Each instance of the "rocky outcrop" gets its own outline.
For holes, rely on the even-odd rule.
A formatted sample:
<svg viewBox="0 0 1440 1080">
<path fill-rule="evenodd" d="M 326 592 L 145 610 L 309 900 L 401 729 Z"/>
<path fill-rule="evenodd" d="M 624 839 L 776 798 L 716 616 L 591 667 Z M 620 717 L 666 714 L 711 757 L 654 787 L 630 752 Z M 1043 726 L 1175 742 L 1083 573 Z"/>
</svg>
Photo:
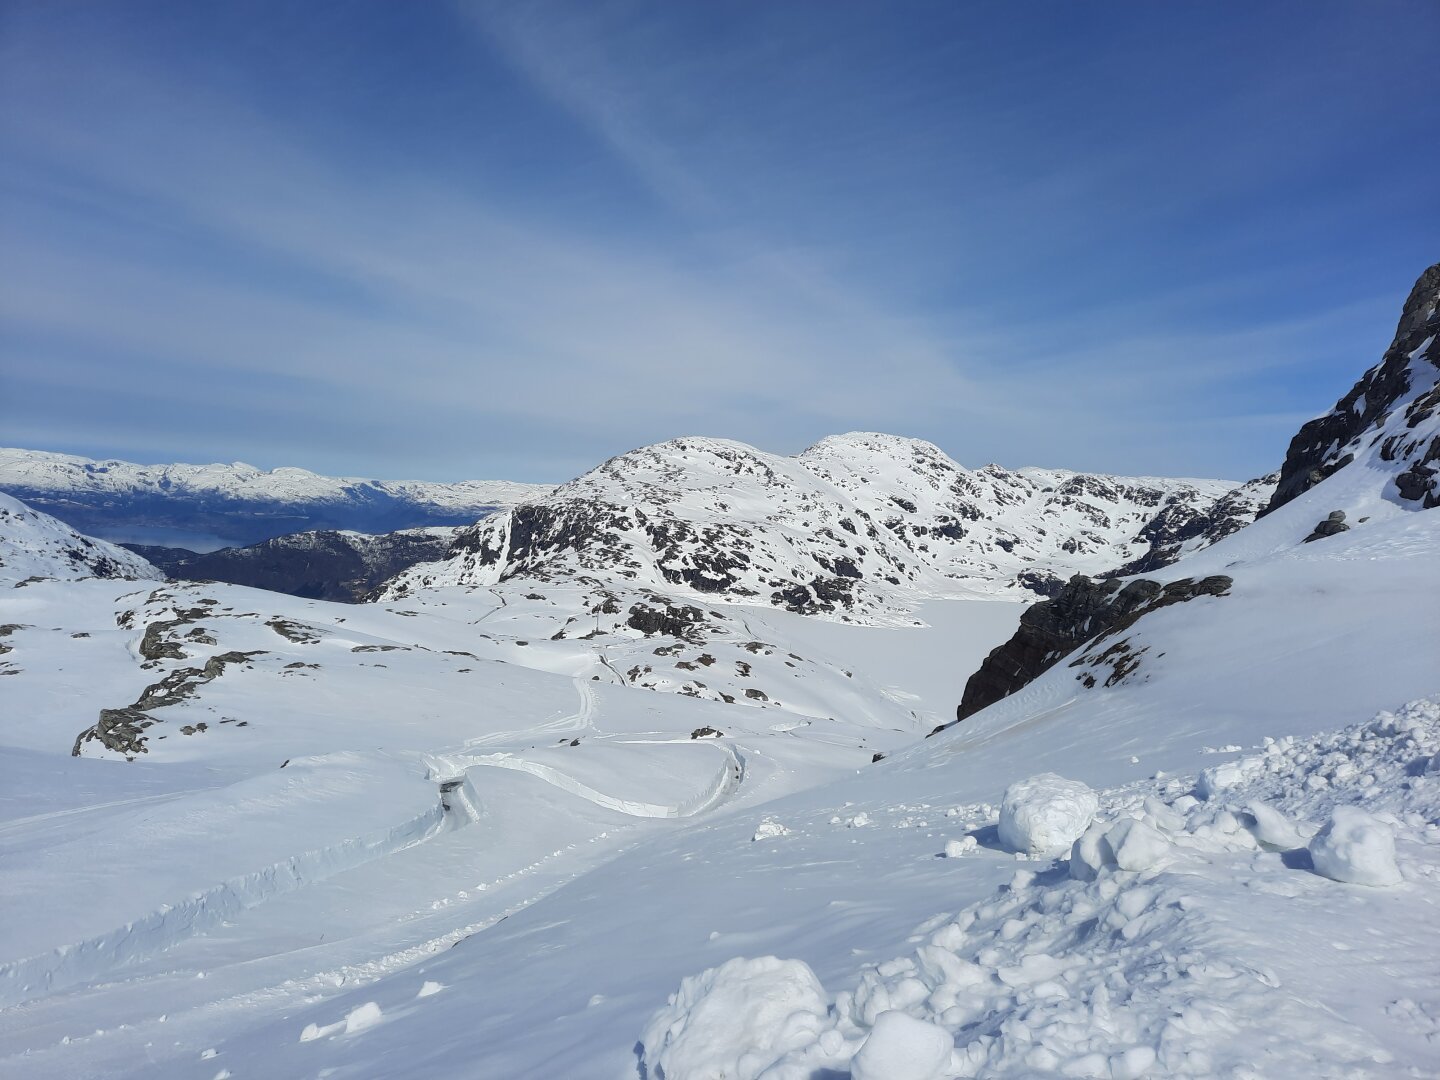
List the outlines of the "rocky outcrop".
<svg viewBox="0 0 1440 1080">
<path fill-rule="evenodd" d="M 1145 554 L 1102 575 L 1106 577 L 1125 577 L 1153 572 L 1176 562 L 1190 552 L 1209 546 L 1253 522 L 1270 501 L 1279 478 L 1279 472 L 1250 481 L 1230 491 L 1210 506 L 1198 512 L 1189 507 L 1168 505 L 1141 530 L 1137 538 L 1150 545 Z"/>
<path fill-rule="evenodd" d="M 1201 579 L 1184 578 L 1164 584 L 1143 578 L 1123 583 L 1114 579 L 1096 580 L 1077 574 L 1053 599 L 1033 605 L 1022 614 L 1019 627 L 1010 640 L 993 650 L 967 683 L 957 713 L 957 723 L 1024 687 L 1086 642 L 1103 635 L 1119 633 L 1152 611 L 1198 597 L 1226 595 L 1233 581 L 1222 574 Z M 943 725 L 932 731 L 932 735 L 952 725 Z"/>
<path fill-rule="evenodd" d="M 1317 523 L 1312 532 L 1304 538 L 1303 542 L 1310 542 L 1327 537 L 1336 535 L 1349 530 L 1350 526 L 1345 523 L 1346 513 L 1342 510 L 1335 510 L 1330 513 L 1327 518 Z"/>
<path fill-rule="evenodd" d="M 1435 264 L 1423 272 L 1406 300 L 1393 342 L 1379 364 L 1369 370 L 1329 413 L 1304 425 L 1292 440 L 1273 496 L 1263 513 L 1272 512 L 1355 460 L 1358 455 L 1378 444 L 1380 461 L 1394 463 L 1393 495 L 1420 508 L 1440 507 L 1440 433 L 1435 430 L 1440 403 L 1440 264 Z"/>
<path fill-rule="evenodd" d="M 221 676 L 229 665 L 250 663 L 252 657 L 262 655 L 261 650 L 246 652 L 232 651 L 209 657 L 202 667 L 177 669 L 144 689 L 132 705 L 121 708 L 101 709 L 96 723 L 78 733 L 72 748 L 72 756 L 81 757 L 84 745 L 92 741 L 131 760 L 136 756 L 147 752 L 148 730 L 160 721 L 150 713 L 154 710 L 179 704 L 195 695 L 199 687 Z M 207 730 L 205 722 L 180 728 L 184 735 Z"/>
<path fill-rule="evenodd" d="M 380 535 L 332 531 L 303 532 L 279 537 L 249 546 L 199 553 L 184 549 L 136 545 L 120 545 L 145 557 L 174 580 L 217 581 L 269 590 L 307 598 L 352 603 L 362 602 L 381 584 L 414 565 L 442 558 L 448 553 L 459 529 L 413 529 Z"/>
</svg>

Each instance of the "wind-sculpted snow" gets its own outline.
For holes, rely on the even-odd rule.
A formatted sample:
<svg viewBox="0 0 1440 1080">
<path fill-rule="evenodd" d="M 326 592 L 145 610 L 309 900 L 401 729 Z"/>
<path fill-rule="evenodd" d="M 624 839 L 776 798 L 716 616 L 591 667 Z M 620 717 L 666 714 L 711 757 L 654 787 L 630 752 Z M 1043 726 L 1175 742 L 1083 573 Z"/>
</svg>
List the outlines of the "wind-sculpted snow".
<svg viewBox="0 0 1440 1080">
<path fill-rule="evenodd" d="M 1104 571 L 1164 545 L 1178 553 L 1181 523 L 1209 514 L 1234 488 L 1225 482 L 1121 478 L 1047 470 L 963 469 L 932 444 L 873 433 L 829 437 L 795 458 L 782 457 L 726 440 L 688 437 L 622 454 L 550 494 L 488 519 L 457 538 L 449 559 L 408 570 L 381 593 L 391 600 L 433 586 L 488 585 L 510 581 L 565 582 L 591 576 L 671 593 L 758 604 L 861 621 L 883 621 L 901 616 L 921 597 L 1047 588 L 1079 570 Z"/>
<path fill-rule="evenodd" d="M 446 813 L 437 785 L 418 762 L 349 753 L 286 762 L 286 766 L 222 789 L 180 795 L 164 803 L 109 810 L 104 831 L 65 842 L 49 841 L 46 821 L 38 822 L 33 840 L 24 819 L 5 827 L 7 917 L 0 929 L 0 1005 L 10 1005 L 108 974 L 116 967 L 162 951 L 280 893 L 299 888 L 427 839 L 444 825 Z"/>
<path fill-rule="evenodd" d="M 147 465 L 28 450 L 0 448 L 0 489 L 85 531 L 142 544 L 172 537 L 182 545 L 191 534 L 214 538 L 210 545 L 251 544 L 286 534 L 321 528 L 381 533 L 414 527 L 468 525 L 496 509 L 548 492 L 549 486 L 498 481 L 467 481 L 447 484 L 325 477 L 300 468 L 259 469 L 243 463 L 200 465 L 179 464 Z"/>
<path fill-rule="evenodd" d="M 35 578 L 72 579 L 86 577 L 154 580 L 163 578 L 163 574 L 139 555 L 106 542 L 82 535 L 55 518 L 34 510 L 17 499 L 0 493 L 0 588 L 10 587 Z"/>
<path fill-rule="evenodd" d="M 1046 1075 L 1137 1079 L 1143 1076 L 1418 1076 L 1434 1064 L 1433 1038 L 1440 1029 L 1440 989 L 1432 973 L 1410 964 L 1376 973 L 1367 947 L 1357 939 L 1353 887 L 1333 882 L 1309 869 L 1303 838 L 1319 831 L 1315 871 L 1361 881 L 1349 868 L 1358 863 L 1378 887 L 1408 881 L 1428 887 L 1440 870 L 1440 774 L 1431 765 L 1440 744 L 1440 704 L 1427 698 L 1366 723 L 1311 740 L 1267 739 L 1263 751 L 1237 765 L 1235 779 L 1206 802 L 1197 801 L 1194 779 L 1149 781 L 1105 793 L 1102 820 L 1075 844 L 1069 860 L 1017 868 L 1007 886 L 954 914 L 941 914 L 918 927 L 909 953 L 866 965 L 831 998 L 802 960 L 736 959 L 687 980 L 642 1033 L 642 1058 L 656 1080 L 809 1080 L 820 1075 L 950 1080 Z M 1424 948 L 1427 902 L 1403 893 L 1376 897 L 1367 909 L 1386 939 L 1368 947 L 1396 960 Z M 1338 976 L 1359 985 L 1324 985 L 1317 975 L 1354 944 L 1365 949 Z M 1330 872 L 1330 852 L 1339 829 L 1362 855 L 1342 861 L 1350 877 Z M 1377 994 L 1366 1010 L 1347 1011 L 1317 1005 L 1337 993 Z M 1365 1012 L 1388 1012 L 1390 1044 Z M 1400 842 L 1400 871 L 1389 853 Z"/>
</svg>

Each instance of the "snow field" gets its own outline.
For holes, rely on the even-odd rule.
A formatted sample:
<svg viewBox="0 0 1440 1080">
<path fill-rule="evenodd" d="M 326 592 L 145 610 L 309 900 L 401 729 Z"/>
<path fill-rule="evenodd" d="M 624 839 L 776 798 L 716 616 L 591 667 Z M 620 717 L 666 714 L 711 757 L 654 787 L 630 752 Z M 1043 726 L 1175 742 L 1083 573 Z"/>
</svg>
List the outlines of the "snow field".
<svg viewBox="0 0 1440 1080">
<path fill-rule="evenodd" d="M 1164 778 L 1105 793 L 1099 820 L 1075 844 L 1069 862 L 1016 871 L 1010 884 L 953 915 L 940 915 L 918 928 L 914 953 L 863 967 L 848 988 L 816 1005 L 814 974 L 799 960 L 732 961 L 687 981 L 642 1034 L 644 1060 L 657 1080 L 700 1080 L 720 1076 L 765 1080 L 807 1080 L 829 1069 L 841 1075 L 913 1080 L 1049 1075 L 1111 1078 L 1150 1076 L 1323 1077 L 1424 1074 L 1440 1045 L 1440 974 L 1431 969 L 1363 975 L 1327 969 L 1324 955 L 1305 973 L 1306 951 L 1276 944 L 1299 924 L 1320 942 L 1329 934 L 1340 957 L 1356 934 L 1350 889 L 1385 897 L 1395 933 L 1422 934 L 1440 889 L 1440 779 L 1429 765 L 1440 745 L 1439 698 L 1420 700 L 1339 732 L 1308 739 L 1267 740 L 1262 752 L 1240 759 L 1237 779 L 1203 802 L 1190 793 L 1204 784 Z M 1340 1006 L 1347 996 L 1384 998 L 1382 1019 Z M 750 1015 L 757 1022 L 737 1030 L 709 1021 L 718 1012 Z M 1331 819 L 1310 844 L 1314 873 L 1303 845 L 1311 814 Z M 1053 778 L 1039 778 L 1023 792 L 1054 791 Z M 1266 851 L 1276 839 L 1302 842 L 1287 852 Z M 1401 886 L 1379 891 L 1326 879 Z M 766 1008 L 750 998 L 773 995 Z"/>
<path fill-rule="evenodd" d="M 445 825 L 439 788 L 418 761 L 375 754 L 340 753 L 290 762 L 287 767 L 222 788 L 106 813 L 106 831 L 56 842 L 43 827 L 32 833 L 24 820 L 10 825 L 4 836 L 6 867 L 3 888 L 9 914 L 0 930 L 0 1003 L 10 1005 L 108 974 L 113 968 L 156 954 L 259 903 L 426 840 Z"/>
</svg>

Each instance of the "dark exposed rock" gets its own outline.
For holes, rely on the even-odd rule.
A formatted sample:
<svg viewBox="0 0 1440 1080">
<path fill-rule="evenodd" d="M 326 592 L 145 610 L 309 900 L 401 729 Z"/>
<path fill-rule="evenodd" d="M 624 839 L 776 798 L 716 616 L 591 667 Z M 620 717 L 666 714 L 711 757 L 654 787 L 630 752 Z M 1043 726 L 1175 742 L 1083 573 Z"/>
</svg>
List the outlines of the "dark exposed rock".
<svg viewBox="0 0 1440 1080">
<path fill-rule="evenodd" d="M 1099 635 L 1118 633 L 1150 611 L 1205 595 L 1226 595 L 1233 581 L 1222 574 L 1202 579 L 1181 579 L 1164 585 L 1148 579 L 1136 579 L 1124 584 L 1114 579 L 1096 580 L 1077 574 L 1055 598 L 1031 606 L 1021 616 L 1019 628 L 1010 640 L 993 650 L 967 683 L 957 714 L 957 723 L 1025 686 L 1081 645 Z M 941 724 L 931 734 L 950 726 Z"/>
<path fill-rule="evenodd" d="M 1291 441 L 1274 495 L 1263 513 L 1275 510 L 1353 461 L 1362 435 L 1385 420 L 1411 391 L 1416 362 L 1440 368 L 1440 263 L 1425 270 L 1407 298 L 1395 336 L 1380 363 L 1366 372 L 1330 413 L 1306 423 Z M 1436 436 L 1428 447 L 1410 446 L 1407 452 L 1392 442 L 1381 451 L 1384 460 L 1416 460 L 1396 477 L 1397 490 L 1401 497 L 1429 508 L 1440 505 L 1440 480 L 1427 464 L 1440 458 L 1440 436 Z M 1440 408 L 1440 385 L 1435 385 L 1406 406 L 1406 422 L 1411 428 Z M 1428 348 L 1413 361 L 1411 357 L 1429 340 Z M 1398 476 L 1409 477 L 1402 484 Z"/>
<path fill-rule="evenodd" d="M 72 756 L 80 756 L 84 743 L 97 740 L 106 748 L 132 758 L 138 754 L 147 752 L 145 732 L 159 721 L 149 713 L 154 710 L 175 705 L 193 696 L 199 687 L 219 677 L 229 665 L 248 663 L 253 656 L 264 655 L 261 650 L 246 652 L 233 651 L 210 657 L 202 667 L 177 669 L 144 689 L 133 705 L 118 709 L 101 709 L 97 723 L 78 734 L 72 748 Z M 207 728 L 203 722 L 193 728 L 203 732 Z"/>
<path fill-rule="evenodd" d="M 704 613 L 698 608 L 690 605 L 669 604 L 663 610 L 644 603 L 635 603 L 630 609 L 630 615 L 626 625 L 647 635 L 658 633 L 689 640 L 697 638 L 700 630 L 706 625 Z"/>
<path fill-rule="evenodd" d="M 1317 523 L 1313 530 L 1302 542 L 1311 542 L 1326 537 L 1332 536 L 1349 530 L 1350 526 L 1345 523 L 1345 512 L 1341 510 L 1335 510 L 1329 514 L 1327 518 Z"/>
<path fill-rule="evenodd" d="M 703 726 L 692 731 L 691 735 L 691 739 L 710 738 L 716 738 L 723 737 L 724 733 L 710 726 Z"/>
<path fill-rule="evenodd" d="M 266 625 L 273 629 L 279 635 L 297 644 L 313 644 L 321 641 L 321 634 L 313 628 L 276 615 L 267 621 Z"/>
<path fill-rule="evenodd" d="M 1017 584 L 1038 595 L 1048 598 L 1052 598 L 1059 594 L 1064 588 L 1066 583 L 1064 579 L 1050 571 L 1041 571 L 1031 570 L 1022 572 L 1015 577 Z"/>
<path fill-rule="evenodd" d="M 453 537 L 450 533 L 417 530 L 375 535 L 328 531 L 304 532 L 277 537 L 246 547 L 231 547 L 201 554 L 181 548 L 121 544 L 147 559 L 175 580 L 218 581 L 265 589 L 306 598 L 352 603 L 366 599 L 379 585 L 416 564 L 438 560 L 448 555 Z"/>
</svg>

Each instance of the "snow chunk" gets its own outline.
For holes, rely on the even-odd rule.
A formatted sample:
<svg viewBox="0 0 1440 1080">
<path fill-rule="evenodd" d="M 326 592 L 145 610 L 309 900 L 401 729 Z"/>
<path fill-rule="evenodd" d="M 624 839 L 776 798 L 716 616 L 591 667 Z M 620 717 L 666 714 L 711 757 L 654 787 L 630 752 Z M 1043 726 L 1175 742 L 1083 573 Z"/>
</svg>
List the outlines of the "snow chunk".
<svg viewBox="0 0 1440 1080">
<path fill-rule="evenodd" d="M 347 1013 L 344 1023 L 344 1033 L 348 1035 L 358 1033 L 376 1025 L 384 1018 L 378 1003 L 372 1001 L 359 1006 Z"/>
<path fill-rule="evenodd" d="M 950 1065 L 954 1043 L 952 1036 L 941 1027 L 912 1017 L 902 1011 L 892 1010 L 879 1015 L 867 1040 L 853 1059 L 851 1075 L 854 1080 L 946 1080 L 953 1075 Z"/>
<path fill-rule="evenodd" d="M 1082 835 L 1091 822 L 1098 808 L 1097 798 L 1088 786 L 1079 782 L 1067 780 L 1053 773 L 1044 773 L 1013 784 L 1005 791 L 999 818 L 999 836 L 1002 843 L 1012 851 L 1039 854 L 1051 854 L 1062 850 Z"/>
<path fill-rule="evenodd" d="M 737 958 L 682 981 L 679 991 L 652 1018 L 643 1035 L 643 1062 L 651 1075 L 669 1080 L 696 1080 L 722 1076 L 730 1080 L 753 1080 L 788 1052 L 814 1042 L 824 1022 L 829 1002 L 816 976 L 804 962 L 771 957 Z"/>
<path fill-rule="evenodd" d="M 945 846 L 944 853 L 946 858 L 958 858 L 974 852 L 978 849 L 978 843 L 973 835 L 967 835 L 961 838 L 948 840 Z"/>
<path fill-rule="evenodd" d="M 1125 818 L 1112 825 L 1105 835 L 1116 865 L 1121 870 L 1137 872 L 1152 867 L 1166 855 L 1170 848 L 1170 842 L 1162 833 L 1143 821 L 1132 818 Z"/>
<path fill-rule="evenodd" d="M 765 818 L 756 830 L 752 838 L 752 842 L 788 835 L 791 831 L 787 826 L 771 818 Z"/>
<path fill-rule="evenodd" d="M 1289 850 L 1306 846 L 1306 836 L 1295 823 L 1278 810 L 1266 803 L 1258 800 L 1250 803 L 1248 808 L 1256 823 L 1250 830 L 1258 841 L 1273 848 L 1284 850 Z"/>
<path fill-rule="evenodd" d="M 1317 873 L 1337 881 L 1374 886 L 1398 885 L 1402 880 L 1396 863 L 1394 837 L 1390 827 L 1374 816 L 1356 807 L 1342 805 L 1335 808 L 1329 821 L 1308 846 Z"/>
</svg>

